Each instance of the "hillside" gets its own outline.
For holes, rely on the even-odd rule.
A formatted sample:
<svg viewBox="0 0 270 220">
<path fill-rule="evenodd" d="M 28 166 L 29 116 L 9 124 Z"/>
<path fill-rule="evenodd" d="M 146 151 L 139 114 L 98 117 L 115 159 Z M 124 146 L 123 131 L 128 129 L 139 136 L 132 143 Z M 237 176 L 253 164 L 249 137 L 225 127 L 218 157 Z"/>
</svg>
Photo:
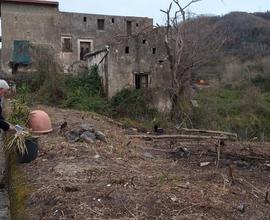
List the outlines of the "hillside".
<svg viewBox="0 0 270 220">
<path fill-rule="evenodd" d="M 234 12 L 227 15 L 220 17 L 216 19 L 216 30 L 223 35 L 226 40 L 224 47 L 224 51 L 226 55 L 230 54 L 235 55 L 243 59 L 248 59 L 257 58 L 260 56 L 266 56 L 270 55 L 270 24 L 269 13 L 252 14 L 248 13 L 240 12 Z"/>
</svg>

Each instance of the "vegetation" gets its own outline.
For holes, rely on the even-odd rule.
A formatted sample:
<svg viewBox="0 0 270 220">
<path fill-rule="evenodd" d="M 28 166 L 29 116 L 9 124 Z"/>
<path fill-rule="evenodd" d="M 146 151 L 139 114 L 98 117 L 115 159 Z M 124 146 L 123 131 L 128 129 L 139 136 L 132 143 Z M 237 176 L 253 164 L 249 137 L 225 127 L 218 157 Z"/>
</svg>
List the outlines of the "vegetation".
<svg viewBox="0 0 270 220">
<path fill-rule="evenodd" d="M 10 210 L 11 218 L 14 219 L 26 220 L 30 218 L 27 214 L 26 209 L 27 199 L 30 193 L 31 193 L 30 186 L 26 184 L 29 181 L 26 179 L 26 175 L 23 172 L 21 167 L 17 165 L 17 159 L 15 154 L 8 154 L 10 155 L 6 155 L 8 159 L 7 161 L 8 177 L 8 181 L 13 184 L 9 184 L 9 188 Z"/>
<path fill-rule="evenodd" d="M 58 65 L 52 61 L 53 53 L 43 48 L 38 48 L 36 55 L 41 61 L 37 63 L 36 72 L 18 80 L 19 86 L 18 97 L 10 118 L 10 122 L 22 124 L 26 119 L 27 112 L 26 107 L 32 100 L 63 107 L 95 112 L 119 119 L 126 125 L 141 128 L 151 128 L 155 124 L 165 127 L 170 123 L 177 124 L 184 127 L 204 128 L 233 131 L 237 132 L 243 137 L 258 137 L 264 132 L 266 136 L 269 132 L 270 86 L 269 58 L 270 52 L 269 29 L 270 25 L 269 13 L 231 13 L 222 17 L 200 17 L 196 19 L 187 19 L 188 30 L 198 29 L 199 32 L 206 32 L 206 39 L 220 46 L 215 58 L 204 61 L 200 60 L 200 68 L 189 69 L 187 84 L 193 96 L 192 90 L 190 86 L 191 80 L 204 79 L 208 81 L 214 81 L 213 86 L 210 82 L 210 88 L 197 91 L 195 97 L 199 104 L 198 108 L 192 107 L 189 99 L 184 100 L 182 95 L 181 100 L 176 102 L 174 106 L 180 113 L 177 122 L 163 114 L 158 112 L 152 105 L 153 98 L 150 90 L 139 90 L 125 89 L 116 94 L 109 102 L 102 88 L 102 81 L 98 73 L 98 67 L 94 67 L 88 72 L 81 73 L 77 76 L 63 77 L 60 73 Z M 187 36 L 191 43 L 197 42 L 196 47 L 202 47 L 200 57 L 213 57 L 213 50 L 209 49 L 203 40 L 204 47 L 192 36 Z M 186 59 L 191 56 L 189 44 L 185 44 L 188 48 L 183 55 Z M 195 54 L 199 55 L 198 50 L 194 50 Z M 197 28 L 203 26 L 202 30 Z M 191 31 L 187 33 L 195 33 Z"/>
<path fill-rule="evenodd" d="M 72 108 L 80 110 L 88 111 L 92 111 L 103 114 L 107 115 L 111 115 L 111 108 L 110 104 L 107 100 L 104 93 L 100 76 L 98 74 L 98 70 L 97 66 L 93 66 L 89 72 L 82 73 L 78 76 L 73 76 L 66 80 L 65 85 L 67 93 L 66 99 L 62 101 L 62 106 L 69 108 Z"/>
<path fill-rule="evenodd" d="M 199 107 L 194 109 L 192 117 L 193 124 L 195 127 L 212 129 L 233 131 L 239 134 L 243 138 L 248 138 L 261 137 L 264 132 L 265 137 L 270 137 L 270 92 L 261 93 L 259 89 L 253 85 L 248 85 L 244 87 L 218 88 L 210 88 L 202 90 L 197 96 Z"/>
</svg>

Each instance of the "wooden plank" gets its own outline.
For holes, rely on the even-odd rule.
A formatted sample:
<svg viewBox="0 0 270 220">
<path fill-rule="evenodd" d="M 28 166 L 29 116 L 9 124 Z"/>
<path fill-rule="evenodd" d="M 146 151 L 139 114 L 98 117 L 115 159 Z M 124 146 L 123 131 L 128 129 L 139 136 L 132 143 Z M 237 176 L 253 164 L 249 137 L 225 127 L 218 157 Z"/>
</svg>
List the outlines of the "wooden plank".
<svg viewBox="0 0 270 220">
<path fill-rule="evenodd" d="M 235 133 L 228 132 L 218 131 L 208 130 L 194 129 L 180 128 L 176 130 L 178 130 L 188 132 L 193 132 L 204 133 L 215 134 L 219 134 L 228 136 L 232 136 L 236 138 L 237 138 L 237 134 Z"/>
<path fill-rule="evenodd" d="M 133 138 L 150 139 L 188 139 L 205 140 L 209 140 L 213 139 L 218 140 L 236 140 L 236 138 L 235 137 L 221 136 L 212 136 L 194 135 L 128 135 L 129 138 Z"/>
</svg>

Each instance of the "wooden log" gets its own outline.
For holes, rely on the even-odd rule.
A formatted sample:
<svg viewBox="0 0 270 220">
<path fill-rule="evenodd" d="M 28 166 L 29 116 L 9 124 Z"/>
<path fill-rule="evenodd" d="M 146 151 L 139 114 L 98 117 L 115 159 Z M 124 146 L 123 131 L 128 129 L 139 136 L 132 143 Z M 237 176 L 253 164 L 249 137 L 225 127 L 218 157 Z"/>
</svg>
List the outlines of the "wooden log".
<svg viewBox="0 0 270 220">
<path fill-rule="evenodd" d="M 204 140 L 209 140 L 213 139 L 218 140 L 231 140 L 235 141 L 236 139 L 235 137 L 221 136 L 212 136 L 194 135 L 128 135 L 128 137 L 134 139 L 132 138 L 150 139 L 187 139 Z"/>
<path fill-rule="evenodd" d="M 180 128 L 176 130 L 187 132 L 195 132 L 202 133 L 217 134 L 229 136 L 232 136 L 236 138 L 237 138 L 238 135 L 235 133 L 228 132 L 218 131 L 208 130 L 192 129 L 183 128 Z"/>
</svg>

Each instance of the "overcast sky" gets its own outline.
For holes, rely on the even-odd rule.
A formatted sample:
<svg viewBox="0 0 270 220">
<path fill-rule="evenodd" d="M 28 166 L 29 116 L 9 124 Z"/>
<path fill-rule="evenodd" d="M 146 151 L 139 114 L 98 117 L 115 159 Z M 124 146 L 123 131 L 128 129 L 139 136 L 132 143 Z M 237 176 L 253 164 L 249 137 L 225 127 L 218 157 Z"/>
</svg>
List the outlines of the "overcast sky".
<svg viewBox="0 0 270 220">
<path fill-rule="evenodd" d="M 154 22 L 160 24 L 164 23 L 164 15 L 160 11 L 160 9 L 166 9 L 172 0 L 74 0 L 76 1 L 68 0 L 59 0 L 60 4 L 60 11 L 80 12 L 97 14 L 118 15 L 123 15 L 138 16 L 149 17 L 154 18 Z M 189 9 L 197 14 L 209 14 L 216 15 L 225 14 L 232 11 L 242 11 L 251 12 L 258 11 L 262 12 L 270 10 L 270 0 L 203 0 L 195 4 Z M 180 0 L 184 6 L 189 0 Z"/>
</svg>

